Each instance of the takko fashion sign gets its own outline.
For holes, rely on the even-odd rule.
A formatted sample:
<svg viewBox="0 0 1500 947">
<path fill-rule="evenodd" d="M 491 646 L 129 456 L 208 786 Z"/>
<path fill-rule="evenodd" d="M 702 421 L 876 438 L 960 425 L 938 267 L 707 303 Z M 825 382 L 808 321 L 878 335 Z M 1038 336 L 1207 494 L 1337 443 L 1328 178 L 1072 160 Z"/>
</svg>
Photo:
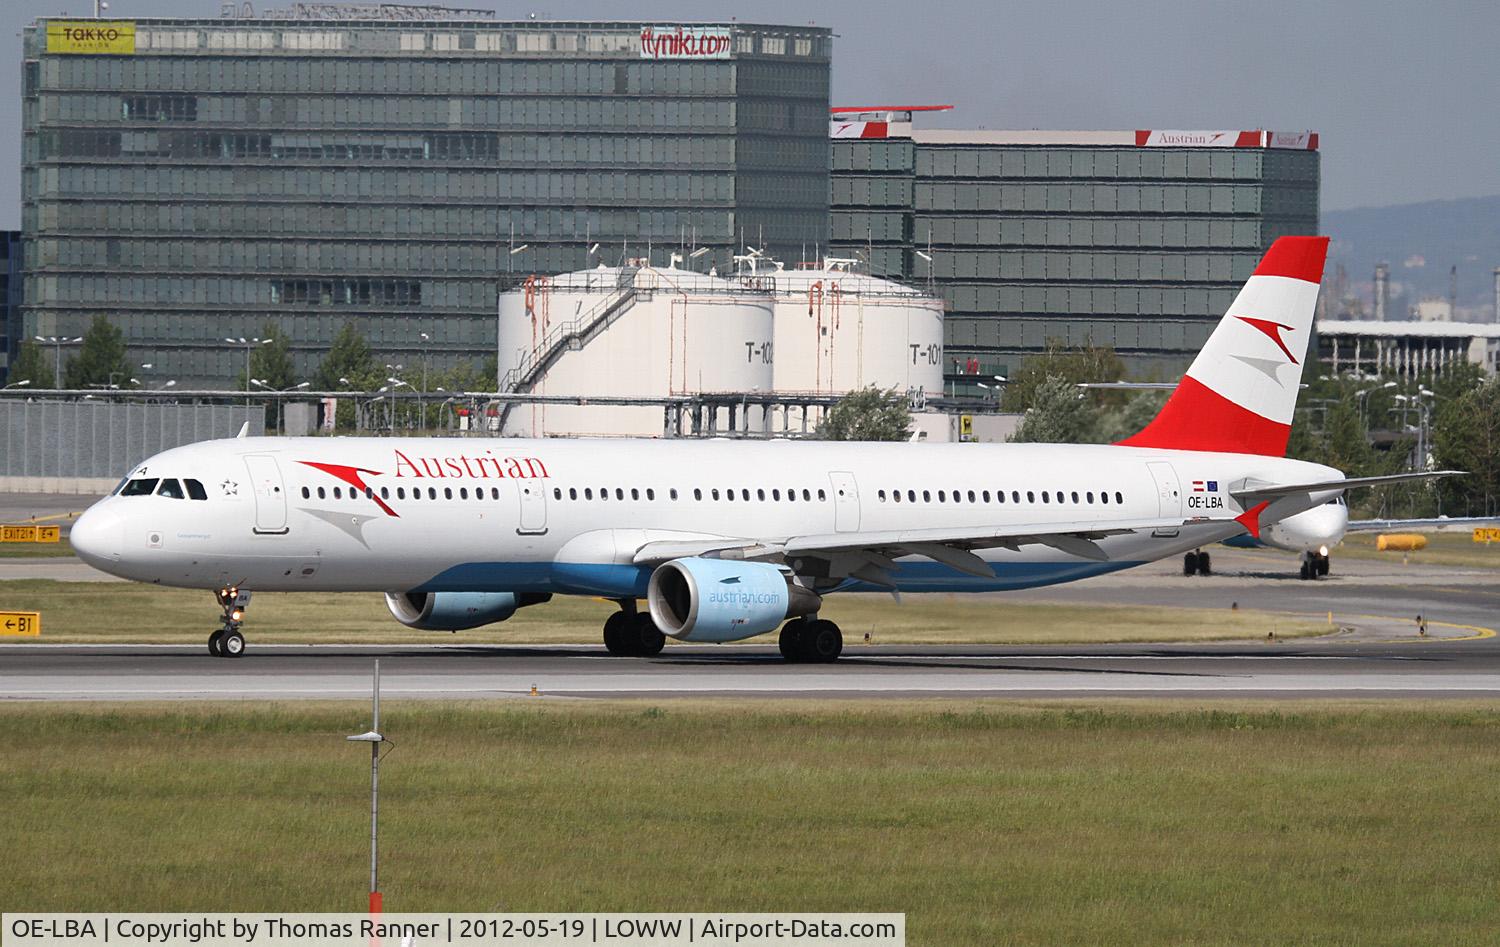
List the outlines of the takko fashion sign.
<svg viewBox="0 0 1500 947">
<path fill-rule="evenodd" d="M 732 30 L 714 27 L 642 27 L 640 38 L 640 57 L 646 59 L 730 59 L 733 44 Z"/>
</svg>

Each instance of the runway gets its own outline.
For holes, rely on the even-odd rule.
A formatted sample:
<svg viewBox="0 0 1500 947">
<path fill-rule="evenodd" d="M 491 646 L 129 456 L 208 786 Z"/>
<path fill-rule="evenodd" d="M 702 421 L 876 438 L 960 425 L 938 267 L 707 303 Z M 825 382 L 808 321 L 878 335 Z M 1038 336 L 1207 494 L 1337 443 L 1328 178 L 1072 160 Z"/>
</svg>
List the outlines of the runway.
<svg viewBox="0 0 1500 947">
<path fill-rule="evenodd" d="M 978 697 L 1181 697 L 1206 698 L 1500 697 L 1500 589 L 1494 569 L 1444 567 L 1393 560 L 1335 559 L 1335 574 L 1315 583 L 1294 578 L 1295 557 L 1263 551 L 1219 549 L 1214 577 L 1183 578 L 1177 563 L 1165 562 L 1084 582 L 994 596 L 1007 601 L 1042 601 L 1069 604 L 1167 604 L 1216 609 L 1233 605 L 1267 611 L 1268 629 L 1279 615 L 1319 616 L 1332 611 L 1338 625 L 1354 625 L 1357 632 L 1292 640 L 1185 644 L 868 646 L 853 640 L 838 663 L 826 666 L 787 666 L 767 637 L 750 646 L 671 646 L 655 659 L 612 658 L 598 645 L 273 646 L 256 644 L 252 620 L 247 654 L 241 659 L 211 659 L 202 646 L 7 644 L 0 648 L 0 700 L 184 700 L 365 699 L 374 658 L 381 658 L 383 689 L 388 698 L 528 699 L 533 685 L 544 699 L 703 697 L 847 698 Z M 0 561 L 0 578 L 105 578 L 74 559 Z M 1429 622 L 1429 638 L 1416 636 L 1417 614 Z M 922 596 L 907 596 L 903 608 L 922 608 Z"/>
<path fill-rule="evenodd" d="M 546 698 L 780 697 L 787 698 L 1038 697 L 1188 697 L 1199 698 L 1500 697 L 1500 638 L 1462 629 L 1446 629 L 1459 640 L 1415 639 L 1369 642 L 1337 637 L 1293 642 L 1045 647 L 949 646 L 851 646 L 835 665 L 787 665 L 772 647 L 673 646 L 655 659 L 614 658 L 594 646 L 269 646 L 252 649 L 241 659 L 214 659 L 200 649 L 175 646 L 14 646 L 6 648 L 0 675 L 0 700 L 236 700 L 361 699 L 368 696 L 373 659 L 380 658 L 383 694 L 388 698 L 529 699 L 533 685 Z"/>
</svg>

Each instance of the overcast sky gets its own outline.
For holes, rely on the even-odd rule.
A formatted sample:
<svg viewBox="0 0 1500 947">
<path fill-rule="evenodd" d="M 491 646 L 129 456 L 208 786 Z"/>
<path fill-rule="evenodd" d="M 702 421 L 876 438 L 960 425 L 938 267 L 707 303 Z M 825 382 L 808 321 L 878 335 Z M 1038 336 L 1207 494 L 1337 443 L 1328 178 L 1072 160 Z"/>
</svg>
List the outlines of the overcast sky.
<svg viewBox="0 0 1500 947">
<path fill-rule="evenodd" d="M 834 28 L 833 104 L 954 104 L 955 111 L 923 123 L 933 127 L 1012 129 L 1254 129 L 1321 132 L 1324 210 L 1500 193 L 1500 55 L 1500 5 L 1491 0 L 1437 0 L 1427 3 L 1374 2 L 1099 0 L 880 3 L 873 0 L 778 0 L 743 2 L 661 0 L 534 2 L 499 7 L 505 19 L 535 14 L 550 19 L 648 18 L 663 23 L 732 18 L 765 23 L 813 23 Z M 12 60 L 0 70 L 0 124 L 10 130 L 0 171 L 0 228 L 19 225 L 19 32 L 34 16 L 90 13 L 91 0 L 4 0 Z M 111 0 L 111 16 L 217 16 L 220 0 Z M 489 8 L 496 0 L 454 0 L 446 5 Z M 257 11 L 290 4 L 252 0 Z"/>
</svg>

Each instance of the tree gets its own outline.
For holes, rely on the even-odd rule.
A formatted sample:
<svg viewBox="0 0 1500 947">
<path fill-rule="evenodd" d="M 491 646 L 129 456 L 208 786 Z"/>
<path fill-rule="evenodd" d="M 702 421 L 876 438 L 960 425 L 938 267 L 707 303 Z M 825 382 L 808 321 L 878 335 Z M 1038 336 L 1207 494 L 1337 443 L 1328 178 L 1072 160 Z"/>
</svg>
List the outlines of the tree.
<svg viewBox="0 0 1500 947">
<path fill-rule="evenodd" d="M 1169 394 L 1165 391 L 1144 390 L 1129 393 L 1128 399 L 1121 407 L 1104 409 L 1099 414 L 1096 427 L 1097 438 L 1100 443 L 1114 443 L 1139 433 L 1154 419 L 1165 403 Z"/>
<path fill-rule="evenodd" d="M 1500 510 L 1500 377 L 1495 377 L 1447 402 L 1441 402 L 1433 426 L 1432 451 L 1437 468 L 1465 470 L 1469 476 L 1442 478 L 1437 487 L 1443 510 L 1455 515 L 1492 515 Z"/>
<path fill-rule="evenodd" d="M 1047 377 L 1036 387 L 1031 406 L 1027 409 L 1018 430 L 1009 438 L 1013 442 L 1054 443 L 1088 443 L 1093 441 L 1097 425 L 1093 408 L 1084 399 L 1084 394 L 1072 380 L 1053 375 Z"/>
<path fill-rule="evenodd" d="M 260 337 L 269 341 L 252 349 L 250 360 L 250 378 L 262 380 L 267 386 L 280 390 L 287 388 L 298 382 L 294 376 L 295 371 L 290 351 L 290 341 L 275 323 L 268 322 L 264 326 Z M 247 390 L 247 380 L 243 371 L 237 374 L 236 390 Z M 251 389 L 258 387 L 251 385 Z"/>
<path fill-rule="evenodd" d="M 910 409 L 906 395 L 895 388 L 885 390 L 871 386 L 848 393 L 830 409 L 817 429 L 817 436 L 824 440 L 847 441 L 904 441 L 910 437 Z"/>
<path fill-rule="evenodd" d="M 1043 354 L 1026 357 L 1021 367 L 1009 376 L 1002 398 L 1003 409 L 1010 411 L 1024 411 L 1034 406 L 1037 390 L 1051 376 L 1074 384 L 1081 382 L 1115 382 L 1125 378 L 1124 364 L 1112 348 L 1093 346 L 1071 349 L 1050 338 Z M 1098 404 L 1113 406 L 1123 404 L 1126 400 L 1123 392 L 1099 391 Z"/>
<path fill-rule="evenodd" d="M 316 373 L 315 385 L 319 390 L 328 391 L 348 390 L 355 391 L 369 391 L 377 389 L 385 383 L 380 367 L 363 336 L 351 322 L 345 322 L 331 344 Z M 356 426 L 356 406 L 353 399 L 340 398 L 334 422 L 337 428 L 349 428 Z"/>
<path fill-rule="evenodd" d="M 54 368 L 53 362 L 37 343 L 27 341 L 22 341 L 9 368 L 7 383 L 12 384 L 28 380 L 32 389 L 47 389 L 55 387 Z"/>
<path fill-rule="evenodd" d="M 76 389 L 113 384 L 126 384 L 131 376 L 126 357 L 126 348 L 122 332 L 103 315 L 97 315 L 83 337 L 83 341 L 78 355 L 68 360 L 64 371 L 66 388 Z"/>
<path fill-rule="evenodd" d="M 317 371 L 316 386 L 323 391 L 350 390 L 373 390 L 382 386 L 383 378 L 379 365 L 363 335 L 357 330 L 352 322 L 345 322 L 333 340 Z"/>
</svg>

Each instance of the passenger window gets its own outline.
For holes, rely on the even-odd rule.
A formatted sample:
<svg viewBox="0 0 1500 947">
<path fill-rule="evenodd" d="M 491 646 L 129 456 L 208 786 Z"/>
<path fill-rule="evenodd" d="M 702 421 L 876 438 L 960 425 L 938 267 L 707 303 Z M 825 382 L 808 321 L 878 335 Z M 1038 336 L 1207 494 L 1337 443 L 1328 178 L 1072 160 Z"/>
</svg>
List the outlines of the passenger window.
<svg viewBox="0 0 1500 947">
<path fill-rule="evenodd" d="M 1028 503 L 1035 503 L 1035 493 L 1032 491 L 1028 491 L 1026 495 Z"/>
<path fill-rule="evenodd" d="M 554 499 L 558 500 L 562 500 L 562 492 L 561 488 L 555 487 L 554 490 Z"/>
<path fill-rule="evenodd" d="M 787 502 L 795 502 L 797 498 L 796 489 L 789 489 L 787 492 Z"/>
<path fill-rule="evenodd" d="M 453 492 L 451 488 L 445 486 L 444 491 L 444 497 L 447 501 L 453 499 Z"/>
<path fill-rule="evenodd" d="M 584 495 L 586 500 L 593 500 L 592 492 L 592 488 L 585 488 Z"/>
<path fill-rule="evenodd" d="M 931 496 L 930 491 L 924 490 L 922 493 L 923 502 L 931 502 Z"/>
<path fill-rule="evenodd" d="M 970 503 L 975 502 L 976 498 L 975 491 L 969 490 L 967 493 L 967 498 Z"/>
<path fill-rule="evenodd" d="M 468 491 L 466 487 L 461 487 L 459 493 L 461 500 L 468 500 Z M 561 499 L 561 492 L 559 488 L 557 491 L 557 498 Z"/>
<path fill-rule="evenodd" d="M 773 488 L 772 493 L 772 497 L 773 501 L 779 501 L 781 498 L 779 488 Z"/>
<path fill-rule="evenodd" d="M 578 496 L 577 489 L 575 488 L 569 488 L 569 500 L 577 500 Z"/>
<path fill-rule="evenodd" d="M 185 495 L 182 489 L 180 482 L 174 478 L 163 479 L 158 491 L 158 495 L 169 498 L 176 499 L 185 499 Z"/>
<path fill-rule="evenodd" d="M 1123 497 L 1121 493 L 1117 491 L 1115 494 L 1115 501 L 1118 505 L 1123 503 Z"/>
<path fill-rule="evenodd" d="M 310 499 L 310 491 L 308 487 L 305 486 L 301 488 L 301 494 L 304 499 Z"/>
<path fill-rule="evenodd" d="M 648 501 L 654 501 L 654 488 L 646 488 L 646 496 Z"/>
<path fill-rule="evenodd" d="M 711 488 L 711 498 L 716 501 L 719 500 L 719 492 L 718 488 Z"/>
<path fill-rule="evenodd" d="M 764 501 L 766 497 L 764 489 L 757 489 L 757 500 Z"/>
<path fill-rule="evenodd" d="M 896 503 L 900 503 L 902 495 L 898 489 L 897 491 L 892 491 L 892 498 Z"/>
<path fill-rule="evenodd" d="M 397 499 L 405 499 L 405 492 L 404 487 L 397 487 Z"/>
<path fill-rule="evenodd" d="M 638 488 L 631 488 L 631 500 L 639 500 L 639 493 Z"/>
<path fill-rule="evenodd" d="M 669 499 L 675 501 L 679 499 L 679 494 L 677 488 L 669 488 Z"/>
<path fill-rule="evenodd" d="M 1109 494 L 1106 492 L 1100 492 L 1100 500 L 1102 504 L 1109 504 Z"/>
<path fill-rule="evenodd" d="M 491 499 L 498 500 L 500 491 L 499 491 L 498 487 L 491 487 Z"/>
<path fill-rule="evenodd" d="M 1011 493 L 1011 498 L 1012 502 L 1016 503 L 1020 503 L 1020 498 L 1019 491 L 1014 491 L 1014 489 Z"/>
<path fill-rule="evenodd" d="M 946 502 L 946 493 L 942 490 L 938 490 L 938 502 Z"/>
<path fill-rule="evenodd" d="M 1075 490 L 1071 494 L 1071 499 L 1073 503 L 1079 503 L 1079 495 Z"/>
<path fill-rule="evenodd" d="M 693 496 L 694 500 L 698 501 L 702 501 L 702 493 L 701 488 L 694 488 L 693 492 Z"/>
<path fill-rule="evenodd" d="M 908 489 L 907 492 L 907 496 L 908 502 L 916 502 L 916 496 L 915 491 Z"/>
<path fill-rule="evenodd" d="M 819 501 L 826 501 L 826 495 L 824 489 L 818 489 L 817 493 Z"/>
<path fill-rule="evenodd" d="M 1049 503 L 1049 495 L 1048 491 L 1042 491 L 1041 496 L 1043 503 Z"/>
<path fill-rule="evenodd" d="M 880 489 L 877 494 L 879 502 L 885 502 L 886 498 L 886 492 L 884 489 Z"/>
<path fill-rule="evenodd" d="M 984 490 L 981 495 L 984 503 L 989 503 L 991 499 L 990 493 L 988 490 Z"/>
<path fill-rule="evenodd" d="M 203 485 L 199 480 L 193 479 L 185 479 L 184 483 L 190 499 L 207 501 L 207 496 L 206 491 Z"/>
<path fill-rule="evenodd" d="M 1090 491 L 1085 494 L 1087 503 L 1092 504 L 1094 503 L 1094 495 L 1092 491 Z"/>
<path fill-rule="evenodd" d="M 120 492 L 119 496 L 145 496 L 154 493 L 159 482 L 159 478 L 143 478 L 129 481 Z"/>
<path fill-rule="evenodd" d="M 741 488 L 741 499 L 747 502 L 750 500 L 750 491 L 746 488 Z"/>
</svg>

